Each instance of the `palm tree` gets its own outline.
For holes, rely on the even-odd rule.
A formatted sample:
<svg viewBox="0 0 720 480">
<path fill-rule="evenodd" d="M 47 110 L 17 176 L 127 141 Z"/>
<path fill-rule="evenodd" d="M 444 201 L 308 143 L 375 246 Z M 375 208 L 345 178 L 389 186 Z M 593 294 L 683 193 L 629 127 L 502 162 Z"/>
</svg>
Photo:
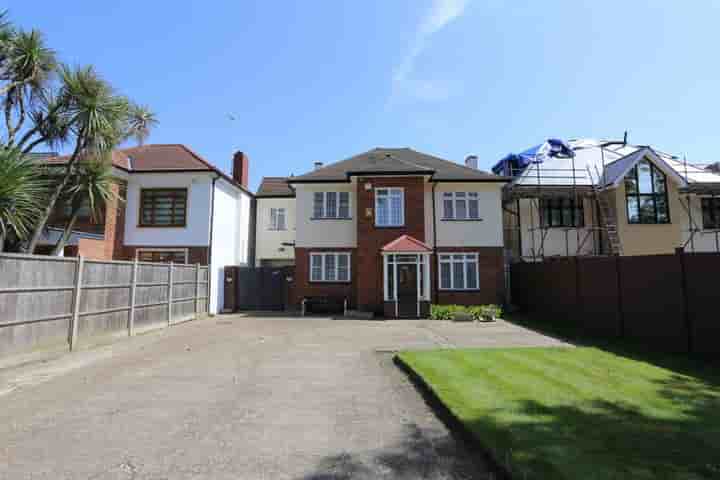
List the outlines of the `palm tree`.
<svg viewBox="0 0 720 480">
<path fill-rule="evenodd" d="M 141 147 L 149 136 L 149 135 L 152 128 L 157 125 L 158 121 L 155 113 L 151 111 L 149 107 L 135 104 L 131 104 L 129 109 L 128 124 L 128 129 L 126 133 L 126 138 L 134 138 Z"/>
<path fill-rule="evenodd" d="M 104 215 L 104 208 L 109 201 L 116 197 L 113 188 L 112 168 L 110 163 L 107 159 L 90 158 L 77 164 L 77 173 L 71 186 L 65 190 L 65 200 L 70 203 L 71 207 L 70 217 L 60 238 L 54 248 L 52 255 L 60 255 L 71 235 L 83 207 L 87 206 L 94 221 L 98 221 Z"/>
<path fill-rule="evenodd" d="M 126 98 L 115 93 L 111 86 L 98 75 L 92 67 L 72 68 L 63 65 L 59 70 L 62 84 L 58 96 L 58 103 L 63 106 L 59 114 L 67 127 L 69 135 L 75 139 L 73 151 L 65 165 L 65 172 L 51 191 L 44 209 L 40 215 L 25 249 L 28 253 L 34 251 L 50 216 L 58 200 L 76 173 L 76 164 L 80 158 L 98 158 L 109 159 L 109 153 L 125 136 L 128 129 L 129 103 Z"/>
<path fill-rule="evenodd" d="M 31 160 L 16 149 L 0 148 L 0 202 L 0 251 L 4 250 L 6 240 L 11 237 L 18 239 L 24 239 L 27 235 L 41 209 L 42 201 L 46 192 L 46 184 L 42 176 L 40 168 Z"/>
</svg>

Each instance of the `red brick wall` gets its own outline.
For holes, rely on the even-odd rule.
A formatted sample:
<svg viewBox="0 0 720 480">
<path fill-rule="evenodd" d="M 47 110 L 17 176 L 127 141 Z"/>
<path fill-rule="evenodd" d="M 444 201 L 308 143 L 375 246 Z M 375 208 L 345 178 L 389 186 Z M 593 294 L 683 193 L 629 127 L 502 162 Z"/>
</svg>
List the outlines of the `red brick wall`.
<svg viewBox="0 0 720 480">
<path fill-rule="evenodd" d="M 433 287 L 432 303 L 445 304 L 475 305 L 490 304 L 502 304 L 505 297 L 505 284 L 503 251 L 502 247 L 438 247 L 438 253 L 463 252 L 478 252 L 479 290 L 467 292 L 459 291 L 447 291 L 437 290 L 438 281 L 437 266 L 437 258 L 432 255 L 431 266 L 432 289 Z"/>
<path fill-rule="evenodd" d="M 421 241 L 425 241 L 424 178 L 420 177 L 375 177 L 373 178 L 359 178 L 357 184 L 357 220 L 358 230 L 357 234 L 358 250 L 357 287 L 358 307 L 363 310 L 369 310 L 383 313 L 383 288 L 381 247 L 404 234 L 410 235 Z M 374 188 L 399 187 L 404 188 L 405 223 L 404 227 L 376 227 L 374 223 Z M 366 190 L 364 185 L 369 182 L 373 189 Z"/>
<path fill-rule="evenodd" d="M 330 296 L 345 297 L 349 299 L 350 308 L 354 308 L 357 304 L 356 292 L 357 290 L 357 280 L 359 276 L 357 259 L 358 257 L 356 249 L 348 248 L 312 248 L 314 249 L 295 247 L 295 267 L 294 284 L 290 291 L 290 305 L 298 307 L 303 298 L 307 296 Z M 309 257 L 311 252 L 323 252 L 321 251 L 344 252 L 351 252 L 351 283 L 333 282 L 310 282 Z"/>
</svg>

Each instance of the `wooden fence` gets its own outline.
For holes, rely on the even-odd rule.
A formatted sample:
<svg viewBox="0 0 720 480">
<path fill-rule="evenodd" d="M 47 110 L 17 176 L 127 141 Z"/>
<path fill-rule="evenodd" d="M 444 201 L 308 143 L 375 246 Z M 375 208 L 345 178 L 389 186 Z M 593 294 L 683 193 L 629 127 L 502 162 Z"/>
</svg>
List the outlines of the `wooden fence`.
<svg viewBox="0 0 720 480">
<path fill-rule="evenodd" d="M 539 263 L 518 263 L 511 266 L 512 302 L 546 321 L 570 325 L 594 336 L 626 338 L 645 343 L 658 350 L 707 354 L 720 354 L 720 292 L 718 280 L 720 273 L 720 254 L 701 254 L 679 253 L 674 255 L 659 255 L 616 257 L 570 257 Z"/>
<path fill-rule="evenodd" d="M 176 264 L 96 260 L 87 260 L 81 257 L 68 258 L 34 255 L 0 254 L 0 357 L 61 348 L 73 350 L 80 344 L 94 342 L 102 336 L 131 336 L 137 333 L 194 319 L 208 311 L 208 271 L 207 266 Z"/>
</svg>

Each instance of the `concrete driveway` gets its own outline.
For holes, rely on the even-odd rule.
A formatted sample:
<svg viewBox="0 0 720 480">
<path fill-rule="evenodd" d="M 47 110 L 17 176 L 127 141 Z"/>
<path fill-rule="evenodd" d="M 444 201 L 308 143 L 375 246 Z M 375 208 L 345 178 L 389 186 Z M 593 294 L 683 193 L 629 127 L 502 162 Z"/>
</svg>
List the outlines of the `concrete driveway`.
<svg viewBox="0 0 720 480">
<path fill-rule="evenodd" d="M 453 438 L 391 361 L 391 350 L 463 346 L 558 345 L 557 341 L 503 322 L 492 324 L 459 324 L 425 321 L 378 322 L 346 320 L 220 316 L 178 326 L 92 350 L 78 352 L 47 363 L 0 371 L 0 479 L 132 479 L 136 480 L 185 479 L 411 479 L 490 478 L 483 460 L 465 451 Z"/>
</svg>

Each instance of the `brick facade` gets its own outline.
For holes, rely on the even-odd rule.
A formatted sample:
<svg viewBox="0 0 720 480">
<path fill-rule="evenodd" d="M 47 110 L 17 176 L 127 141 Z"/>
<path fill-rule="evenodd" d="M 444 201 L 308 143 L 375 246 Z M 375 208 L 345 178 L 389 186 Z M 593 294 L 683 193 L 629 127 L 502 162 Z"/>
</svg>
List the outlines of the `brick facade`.
<svg viewBox="0 0 720 480">
<path fill-rule="evenodd" d="M 379 314 L 383 314 L 383 280 L 382 259 L 380 251 L 383 246 L 405 234 L 425 242 L 424 177 L 388 177 L 358 178 L 357 185 L 357 251 L 357 287 L 358 307 L 362 310 L 373 311 Z M 374 218 L 375 196 L 374 188 L 399 187 L 404 188 L 404 207 L 405 225 L 401 227 L 376 227 Z M 365 183 L 370 183 L 372 187 L 369 191 L 365 189 Z"/>
</svg>

